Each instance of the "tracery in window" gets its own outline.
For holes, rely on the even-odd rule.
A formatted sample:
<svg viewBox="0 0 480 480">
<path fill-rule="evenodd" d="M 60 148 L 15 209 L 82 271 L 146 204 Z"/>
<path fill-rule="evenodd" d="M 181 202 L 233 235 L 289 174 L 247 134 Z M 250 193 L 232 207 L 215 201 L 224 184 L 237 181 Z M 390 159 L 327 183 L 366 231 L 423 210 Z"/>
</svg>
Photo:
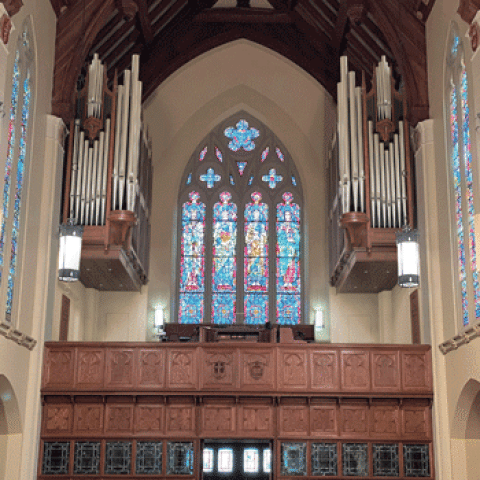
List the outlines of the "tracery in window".
<svg viewBox="0 0 480 480">
<path fill-rule="evenodd" d="M 303 271 L 302 194 L 298 172 L 288 152 L 275 135 L 259 122 L 247 114 L 240 113 L 221 123 L 201 142 L 188 163 L 182 178 L 179 196 L 178 264 L 179 268 L 177 279 L 178 297 L 176 316 L 179 323 L 252 324 L 264 324 L 268 321 L 281 324 L 296 324 L 302 322 L 302 307 L 303 295 L 301 287 Z"/>
<path fill-rule="evenodd" d="M 21 230 L 23 189 L 28 168 L 29 138 L 29 127 L 31 112 L 33 108 L 32 87 L 33 87 L 34 61 L 33 47 L 30 30 L 30 21 L 28 17 L 24 22 L 18 38 L 13 69 L 11 102 L 7 144 L 7 155 L 4 172 L 3 203 L 1 210 L 0 247 L 0 283 L 2 295 L 5 300 L 5 318 L 7 323 L 11 323 L 11 318 L 15 287 L 15 282 L 18 272 L 19 262 L 18 257 L 21 240 Z M 1 280 L 8 273 L 6 284 Z M 9 266 L 8 270 L 4 271 L 5 265 Z"/>
<path fill-rule="evenodd" d="M 474 207 L 472 159 L 469 127 L 468 82 L 464 59 L 464 52 L 456 24 L 452 23 L 450 34 L 447 58 L 447 77 L 449 141 L 450 168 L 453 187 L 455 226 L 458 284 L 461 300 L 462 323 L 465 327 L 475 318 L 480 318 L 480 285 L 476 265 L 476 248 L 474 219 L 475 211 Z"/>
</svg>

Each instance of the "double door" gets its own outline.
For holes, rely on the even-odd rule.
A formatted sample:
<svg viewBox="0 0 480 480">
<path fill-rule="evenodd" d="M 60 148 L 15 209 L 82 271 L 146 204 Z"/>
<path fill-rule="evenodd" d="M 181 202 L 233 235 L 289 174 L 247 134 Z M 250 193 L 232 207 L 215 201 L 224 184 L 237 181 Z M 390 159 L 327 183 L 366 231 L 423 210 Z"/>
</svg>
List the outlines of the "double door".
<svg viewBox="0 0 480 480">
<path fill-rule="evenodd" d="M 203 463 L 202 476 L 203 480 L 269 480 L 271 477 L 272 465 L 272 449 L 271 442 L 267 440 L 205 440 L 203 443 Z"/>
</svg>

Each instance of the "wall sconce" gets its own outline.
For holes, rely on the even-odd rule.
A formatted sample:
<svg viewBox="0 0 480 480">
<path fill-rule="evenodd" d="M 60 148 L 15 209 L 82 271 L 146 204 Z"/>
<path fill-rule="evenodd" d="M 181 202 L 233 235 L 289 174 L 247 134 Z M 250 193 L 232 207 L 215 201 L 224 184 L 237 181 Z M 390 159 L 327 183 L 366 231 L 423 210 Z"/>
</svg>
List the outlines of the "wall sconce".
<svg viewBox="0 0 480 480">
<path fill-rule="evenodd" d="M 315 342 L 330 342 L 330 336 L 329 327 L 326 320 L 324 311 L 321 307 L 317 306 L 313 308 L 314 330 L 314 336 Z"/>
<path fill-rule="evenodd" d="M 402 231 L 396 233 L 396 238 L 398 258 L 398 285 L 406 288 L 419 287 L 419 256 L 418 231 L 412 230 L 407 226 L 405 226 Z"/>
<path fill-rule="evenodd" d="M 165 318 L 165 314 L 164 307 L 162 306 L 157 306 L 156 308 L 155 306 L 154 319 L 154 325 L 155 333 L 158 339 L 161 340 L 166 334 L 167 333 L 163 330 Z"/>
<path fill-rule="evenodd" d="M 74 220 L 69 219 L 66 224 L 60 225 L 59 232 L 59 264 L 58 277 L 60 281 L 69 282 L 80 280 L 80 264 L 82 244 L 83 226 L 74 225 Z"/>
</svg>

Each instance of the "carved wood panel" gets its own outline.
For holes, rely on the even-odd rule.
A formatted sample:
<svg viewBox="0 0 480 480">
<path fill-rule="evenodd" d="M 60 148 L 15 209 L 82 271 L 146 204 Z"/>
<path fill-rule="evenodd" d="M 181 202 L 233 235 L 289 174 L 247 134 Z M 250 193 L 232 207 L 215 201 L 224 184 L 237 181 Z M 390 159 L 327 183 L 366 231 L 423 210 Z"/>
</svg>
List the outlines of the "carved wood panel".
<svg viewBox="0 0 480 480">
<path fill-rule="evenodd" d="M 83 349 L 79 348 L 77 351 L 76 374 L 76 387 L 80 389 L 100 389 L 104 384 L 105 351 L 105 349 Z"/>
<path fill-rule="evenodd" d="M 168 381 L 167 388 L 174 390 L 188 389 L 192 390 L 196 388 L 198 383 L 197 379 L 196 366 L 195 350 L 189 349 L 171 349 L 168 353 Z"/>
<path fill-rule="evenodd" d="M 203 378 L 202 387 L 204 388 L 217 390 L 226 388 L 230 390 L 237 388 L 237 381 L 238 377 L 237 372 L 237 356 L 234 350 L 205 349 L 203 352 Z"/>
<path fill-rule="evenodd" d="M 236 412 L 234 406 L 224 405 L 204 405 L 202 409 L 202 429 L 201 434 L 207 436 L 229 437 L 236 433 Z"/>
<path fill-rule="evenodd" d="M 347 391 L 353 391 L 357 392 L 370 390 L 370 365 L 368 352 L 357 350 L 359 351 L 341 351 L 341 369 L 342 367 L 341 378 L 342 388 Z"/>
<path fill-rule="evenodd" d="M 368 435 L 369 431 L 369 427 L 368 404 L 346 404 L 344 405 L 340 405 L 341 427 L 340 431 L 343 437 L 363 437 Z"/>
<path fill-rule="evenodd" d="M 73 405 L 69 404 L 46 404 L 43 410 L 44 432 L 47 434 L 59 434 L 59 435 L 71 433 L 73 424 Z"/>
<path fill-rule="evenodd" d="M 75 350 L 71 348 L 65 348 L 63 349 L 47 350 L 46 357 L 45 379 L 45 383 L 54 388 L 69 389 L 73 389 L 74 369 L 74 356 Z"/>
<path fill-rule="evenodd" d="M 130 434 L 133 430 L 133 405 L 128 405 L 106 404 L 105 427 L 106 434 Z"/>
<path fill-rule="evenodd" d="M 283 349 L 277 352 L 279 356 L 277 365 L 278 379 L 278 383 L 279 389 L 288 391 L 295 390 L 301 390 L 305 391 L 308 387 L 307 382 L 307 353 L 303 350 L 283 350 Z"/>
<path fill-rule="evenodd" d="M 338 360 L 338 355 L 336 351 L 332 350 L 330 351 L 312 352 L 310 357 L 311 367 L 311 388 L 317 390 L 322 390 L 327 391 L 339 389 Z"/>
<path fill-rule="evenodd" d="M 311 434 L 315 436 L 324 437 L 338 436 L 337 410 L 336 405 L 319 405 L 317 406 L 311 406 L 310 411 L 310 416 Z"/>
<path fill-rule="evenodd" d="M 307 436 L 309 433 L 309 411 L 307 406 L 281 405 L 279 408 L 279 422 L 278 429 L 280 435 L 289 436 Z"/>
<path fill-rule="evenodd" d="M 106 361 L 107 365 L 106 386 L 108 388 L 120 389 L 122 388 L 129 389 L 134 387 L 134 349 L 129 349 L 113 348 L 108 350 L 107 351 Z"/>
<path fill-rule="evenodd" d="M 182 436 L 191 435 L 195 434 L 195 407 L 192 405 L 187 405 L 182 404 L 178 405 L 168 405 L 166 411 L 166 435 L 180 435 Z"/>
<path fill-rule="evenodd" d="M 238 433 L 247 436 L 261 436 L 265 438 L 273 435 L 273 407 L 261 405 L 240 405 L 238 408 Z"/>
<path fill-rule="evenodd" d="M 136 373 L 137 387 L 149 389 L 160 389 L 165 387 L 165 358 L 166 354 L 164 350 L 149 348 L 151 349 L 146 348 L 139 350 L 138 358 L 137 375 Z"/>
<path fill-rule="evenodd" d="M 150 435 L 161 434 L 164 432 L 164 425 L 165 407 L 162 405 L 141 404 L 136 406 L 135 411 L 135 433 L 146 434 Z"/>
<path fill-rule="evenodd" d="M 402 434 L 409 438 L 424 439 L 431 437 L 431 427 L 430 423 L 431 417 L 430 409 L 427 407 L 407 405 L 404 405 L 402 412 Z"/>
<path fill-rule="evenodd" d="M 432 381 L 431 366 L 430 360 L 423 352 L 421 353 L 402 352 L 402 388 L 406 391 L 423 391 L 430 390 Z"/>
<path fill-rule="evenodd" d="M 398 438 L 399 432 L 399 420 L 400 412 L 398 406 L 390 405 L 391 406 L 383 405 L 375 405 L 371 407 L 370 414 L 370 427 L 372 436 L 379 438 Z"/>
<path fill-rule="evenodd" d="M 74 434 L 81 436 L 89 436 L 100 435 L 103 433 L 104 417 L 104 404 L 90 404 L 86 403 L 84 404 L 75 404 L 74 409 Z"/>
<path fill-rule="evenodd" d="M 244 350 L 242 349 L 240 354 L 241 362 L 241 390 L 273 390 L 275 387 L 275 380 L 274 369 L 275 365 L 274 358 L 274 352 L 271 350 L 261 350 L 257 349 L 253 350 Z"/>
<path fill-rule="evenodd" d="M 400 387 L 400 378 L 399 357 L 398 352 L 385 351 L 380 353 L 372 353 L 372 386 L 375 391 L 398 391 Z"/>
</svg>

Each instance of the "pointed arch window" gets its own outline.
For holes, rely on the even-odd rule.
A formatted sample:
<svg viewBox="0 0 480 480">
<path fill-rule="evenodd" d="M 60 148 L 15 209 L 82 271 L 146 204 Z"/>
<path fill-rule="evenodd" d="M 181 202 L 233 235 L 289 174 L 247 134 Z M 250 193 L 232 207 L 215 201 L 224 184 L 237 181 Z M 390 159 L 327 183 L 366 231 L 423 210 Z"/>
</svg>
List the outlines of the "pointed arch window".
<svg viewBox="0 0 480 480">
<path fill-rule="evenodd" d="M 22 242 L 22 221 L 24 206 L 24 188 L 29 161 L 31 118 L 33 107 L 34 76 L 35 72 L 33 43 L 30 24 L 31 20 L 27 18 L 24 22 L 18 38 L 13 67 L 11 102 L 7 141 L 7 156 L 5 161 L 2 203 L 0 214 L 0 290 L 5 307 L 4 313 L 7 324 L 11 323 L 12 310 L 14 302 L 15 286 L 19 268 L 19 248 Z"/>
<path fill-rule="evenodd" d="M 203 140 L 190 159 L 183 175 L 179 193 L 179 215 L 181 219 L 178 235 L 179 269 L 177 277 L 178 299 L 176 318 L 179 323 L 247 324 L 260 325 L 269 321 L 280 324 L 297 324 L 302 322 L 303 228 L 303 197 L 298 173 L 288 152 L 275 135 L 258 121 L 245 113 L 240 113 L 223 122 Z"/>
<path fill-rule="evenodd" d="M 457 278 L 456 286 L 461 300 L 461 311 L 462 323 L 464 327 L 476 319 L 480 318 L 480 286 L 477 269 L 477 260 L 474 217 L 475 213 L 474 202 L 472 162 L 469 116 L 468 93 L 468 82 L 463 44 L 458 32 L 458 26 L 452 21 L 447 48 L 446 63 L 446 78 L 447 132 L 450 176 L 452 188 L 453 221 L 455 236 L 454 240 Z"/>
</svg>

